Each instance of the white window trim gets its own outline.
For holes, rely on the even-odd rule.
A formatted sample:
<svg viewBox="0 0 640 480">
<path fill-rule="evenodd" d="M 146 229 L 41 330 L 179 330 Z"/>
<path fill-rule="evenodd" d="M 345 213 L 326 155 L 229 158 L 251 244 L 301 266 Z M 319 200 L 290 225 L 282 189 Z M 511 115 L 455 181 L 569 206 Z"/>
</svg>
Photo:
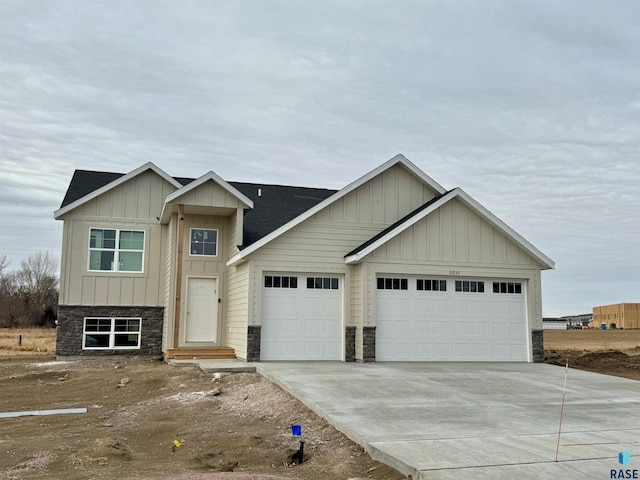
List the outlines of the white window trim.
<svg viewBox="0 0 640 480">
<path fill-rule="evenodd" d="M 219 247 L 220 243 L 220 234 L 219 229 L 214 228 L 200 227 L 191 227 L 189 231 L 188 244 L 189 256 L 198 257 L 214 258 L 218 257 L 218 253 L 220 249 Z M 207 230 L 216 232 L 216 251 L 215 255 L 197 254 L 191 254 L 191 245 L 192 231 L 194 230 Z"/>
<path fill-rule="evenodd" d="M 147 234 L 146 230 L 142 229 L 123 228 L 101 227 L 94 226 L 89 228 L 88 235 L 87 269 L 89 272 L 102 273 L 136 274 L 140 274 L 144 273 Z M 102 230 L 116 230 L 116 247 L 114 250 L 114 265 L 118 268 L 113 270 L 95 270 L 91 269 L 91 251 L 111 251 L 111 249 L 97 248 L 91 248 L 91 229 Z M 140 252 L 140 250 L 121 249 L 117 247 L 119 240 L 121 231 L 142 232 L 143 234 L 142 264 L 142 269 L 139 271 L 131 271 L 127 270 L 123 271 L 119 270 L 119 253 L 121 252 Z M 93 319 L 98 317 L 89 317 Z"/>
<path fill-rule="evenodd" d="M 142 325 L 142 317 L 84 317 L 83 326 L 82 349 L 87 350 L 139 350 L 141 345 Z M 111 320 L 110 332 L 86 332 L 86 322 L 88 319 L 93 320 Z M 118 347 L 114 346 L 116 334 L 123 334 L 126 333 L 137 333 L 138 337 L 138 343 L 136 347 L 128 346 L 120 346 Z M 87 334 L 92 334 L 109 335 L 109 347 L 86 347 L 86 338 Z M 139 320 L 139 330 L 136 332 L 115 332 L 115 320 Z"/>
</svg>

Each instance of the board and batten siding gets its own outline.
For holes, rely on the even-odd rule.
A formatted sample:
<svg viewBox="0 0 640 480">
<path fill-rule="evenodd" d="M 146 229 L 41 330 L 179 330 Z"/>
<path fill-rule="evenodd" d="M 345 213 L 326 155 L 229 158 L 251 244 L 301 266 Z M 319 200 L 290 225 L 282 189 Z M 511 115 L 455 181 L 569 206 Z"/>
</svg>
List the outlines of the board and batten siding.
<svg viewBox="0 0 640 480">
<path fill-rule="evenodd" d="M 266 272 L 282 272 L 305 273 L 313 272 L 343 275 L 345 292 L 344 303 L 345 325 L 356 325 L 352 314 L 351 283 L 352 267 L 345 264 L 344 255 L 412 211 L 435 197 L 438 193 L 401 165 L 395 165 L 365 183 L 253 253 L 250 257 L 253 268 L 252 278 L 253 298 L 249 320 L 250 324 L 261 324 L 262 275 Z"/>
<path fill-rule="evenodd" d="M 165 197 L 176 188 L 151 171 L 147 171 L 110 190 L 63 215 L 63 251 L 61 267 L 62 284 L 60 305 L 84 305 L 161 306 L 164 302 L 164 253 L 166 246 L 165 234 L 156 217 L 160 214 Z M 90 228 L 135 229 L 145 231 L 145 243 L 143 273 L 109 272 L 92 272 L 88 270 Z"/>
<path fill-rule="evenodd" d="M 247 359 L 247 333 L 249 310 L 249 292 L 250 262 L 246 262 L 236 267 L 231 267 L 228 272 L 228 277 L 226 319 L 226 346 L 234 348 L 237 357 Z"/>
<path fill-rule="evenodd" d="M 535 260 L 523 249 L 499 230 L 456 198 L 428 215 L 371 253 L 370 257 L 372 261 L 387 260 L 397 261 L 408 260 L 413 261 L 418 260 L 434 262 L 448 262 L 513 266 L 532 266 L 537 265 Z"/>
<path fill-rule="evenodd" d="M 186 331 L 185 321 L 187 317 L 186 312 L 188 289 L 188 281 L 189 277 L 204 278 L 217 278 L 217 294 L 220 299 L 225 299 L 226 265 L 226 246 L 228 242 L 229 217 L 210 215 L 202 215 L 184 214 L 184 223 L 183 253 L 182 272 L 182 286 L 180 322 L 180 344 L 184 343 L 184 335 Z M 217 256 L 190 255 L 190 233 L 192 228 L 213 229 L 218 230 L 217 243 Z M 218 324 L 219 326 L 225 317 L 226 302 L 221 302 L 218 306 Z M 219 327 L 219 345 L 225 345 L 224 331 Z"/>
<path fill-rule="evenodd" d="M 365 291 L 376 292 L 376 276 L 387 274 L 433 275 L 440 277 L 462 278 L 477 277 L 523 281 L 527 298 L 526 311 L 529 329 L 542 328 L 541 273 L 542 266 L 530 254 L 486 220 L 458 200 L 454 199 L 376 249 L 363 262 L 366 266 Z M 366 299 L 366 325 L 375 325 L 376 309 L 375 295 L 369 295 Z"/>
<path fill-rule="evenodd" d="M 239 199 L 212 180 L 206 182 L 180 196 L 179 203 L 187 205 L 209 207 L 213 206 L 227 208 L 242 208 L 242 204 Z"/>
</svg>

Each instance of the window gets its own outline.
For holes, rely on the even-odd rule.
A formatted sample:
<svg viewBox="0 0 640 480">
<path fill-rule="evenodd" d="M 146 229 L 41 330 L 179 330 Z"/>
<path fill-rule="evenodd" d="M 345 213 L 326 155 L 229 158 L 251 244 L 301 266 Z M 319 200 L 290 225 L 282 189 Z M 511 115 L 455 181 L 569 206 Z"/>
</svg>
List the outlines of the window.
<svg viewBox="0 0 640 480">
<path fill-rule="evenodd" d="M 145 231 L 132 230 L 104 229 L 90 228 L 89 253 L 89 271 L 98 271 L 143 272 L 143 267 L 144 240 Z"/>
<path fill-rule="evenodd" d="M 140 349 L 141 323 L 141 318 L 85 318 L 84 322 L 83 343 L 83 349 Z"/>
<path fill-rule="evenodd" d="M 264 286 L 267 288 L 297 288 L 297 277 L 293 276 L 279 276 L 267 275 L 265 277 Z"/>
<path fill-rule="evenodd" d="M 522 294 L 522 287 L 520 282 L 493 282 L 493 293 L 506 294 Z"/>
<path fill-rule="evenodd" d="M 417 281 L 417 291 L 447 291 L 447 284 L 446 280 L 419 279 Z"/>
<path fill-rule="evenodd" d="M 217 256 L 217 238 L 218 232 L 217 230 L 203 229 L 198 229 L 192 228 L 190 235 L 190 255 L 207 256 Z"/>
<path fill-rule="evenodd" d="M 377 288 L 383 290 L 408 290 L 408 279 L 404 278 L 385 278 L 379 277 L 377 280 Z"/>
<path fill-rule="evenodd" d="M 458 292 L 483 293 L 484 293 L 484 281 L 469 281 L 455 280 L 455 291 Z"/>
<path fill-rule="evenodd" d="M 335 290 L 339 289 L 339 279 L 335 277 L 307 277 L 307 289 L 328 289 Z"/>
</svg>

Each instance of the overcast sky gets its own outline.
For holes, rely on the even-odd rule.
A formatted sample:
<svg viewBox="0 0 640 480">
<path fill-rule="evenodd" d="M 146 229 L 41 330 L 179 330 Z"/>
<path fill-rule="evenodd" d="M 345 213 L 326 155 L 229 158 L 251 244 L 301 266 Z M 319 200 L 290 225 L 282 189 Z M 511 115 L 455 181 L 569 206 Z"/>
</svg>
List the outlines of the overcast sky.
<svg viewBox="0 0 640 480">
<path fill-rule="evenodd" d="M 543 273 L 543 312 L 545 316 L 587 313 L 596 305 L 640 301 L 640 4 L 639 0 L 462 1 L 128 1 L 0 0 L 0 254 L 7 254 L 14 268 L 38 249 L 60 254 L 62 223 L 53 220 L 75 168 L 128 172 L 150 160 L 171 175 L 198 177 L 211 169 L 227 180 L 341 188 L 400 152 L 447 189 L 458 185 L 556 262 L 556 270 Z"/>
</svg>

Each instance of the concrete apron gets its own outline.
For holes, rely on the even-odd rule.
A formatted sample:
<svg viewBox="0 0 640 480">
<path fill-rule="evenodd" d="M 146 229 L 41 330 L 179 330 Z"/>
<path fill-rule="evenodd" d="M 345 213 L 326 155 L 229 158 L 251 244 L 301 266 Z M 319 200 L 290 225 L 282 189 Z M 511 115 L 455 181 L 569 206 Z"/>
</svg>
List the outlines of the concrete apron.
<svg viewBox="0 0 640 480">
<path fill-rule="evenodd" d="M 415 479 L 508 479 L 519 478 L 598 479 L 612 478 L 610 470 L 640 470 L 640 382 L 570 369 L 567 376 L 565 403 L 557 462 L 556 453 L 565 368 L 550 365 L 521 363 L 451 363 L 447 362 L 354 364 L 337 362 L 267 362 L 257 364 L 259 373 L 275 382 L 364 448 L 372 457 Z M 618 453 L 627 450 L 631 455 L 631 464 L 624 466 L 618 463 Z"/>
</svg>

